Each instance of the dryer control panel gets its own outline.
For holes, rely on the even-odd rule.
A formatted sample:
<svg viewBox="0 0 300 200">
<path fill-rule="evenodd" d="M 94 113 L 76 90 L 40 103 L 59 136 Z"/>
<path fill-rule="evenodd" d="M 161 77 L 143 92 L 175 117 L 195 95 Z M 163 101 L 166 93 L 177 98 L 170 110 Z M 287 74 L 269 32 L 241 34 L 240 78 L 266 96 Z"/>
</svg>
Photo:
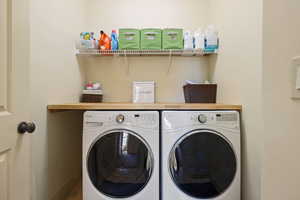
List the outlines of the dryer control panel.
<svg viewBox="0 0 300 200">
<path fill-rule="evenodd" d="M 239 112 L 235 111 L 167 111 L 163 112 L 163 120 L 165 125 L 164 129 L 176 129 L 186 127 L 198 127 L 200 128 L 204 126 L 220 127 L 232 129 L 239 129 L 240 125 Z"/>
</svg>

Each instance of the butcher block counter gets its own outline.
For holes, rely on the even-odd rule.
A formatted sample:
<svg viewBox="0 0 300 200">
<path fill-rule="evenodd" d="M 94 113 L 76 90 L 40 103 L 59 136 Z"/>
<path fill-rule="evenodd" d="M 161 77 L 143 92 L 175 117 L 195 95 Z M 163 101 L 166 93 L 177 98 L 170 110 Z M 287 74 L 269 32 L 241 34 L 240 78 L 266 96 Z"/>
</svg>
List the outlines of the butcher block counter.
<svg viewBox="0 0 300 200">
<path fill-rule="evenodd" d="M 234 110 L 241 111 L 243 106 L 239 105 L 217 104 L 209 104 L 187 103 L 161 103 L 147 104 L 125 103 L 69 103 L 65 104 L 56 104 L 48 105 L 48 110 L 54 112 L 62 111 L 81 110 L 83 111 L 88 110 Z"/>
</svg>

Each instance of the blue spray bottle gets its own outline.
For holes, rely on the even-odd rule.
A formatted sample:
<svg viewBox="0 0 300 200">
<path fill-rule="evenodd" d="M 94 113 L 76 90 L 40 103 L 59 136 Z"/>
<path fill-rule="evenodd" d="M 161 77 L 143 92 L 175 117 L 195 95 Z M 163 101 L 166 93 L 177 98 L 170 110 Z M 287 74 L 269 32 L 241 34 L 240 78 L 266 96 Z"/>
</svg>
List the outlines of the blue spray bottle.
<svg viewBox="0 0 300 200">
<path fill-rule="evenodd" d="M 111 44 L 112 50 L 118 50 L 118 37 L 116 31 L 117 30 L 113 30 L 111 36 Z"/>
</svg>

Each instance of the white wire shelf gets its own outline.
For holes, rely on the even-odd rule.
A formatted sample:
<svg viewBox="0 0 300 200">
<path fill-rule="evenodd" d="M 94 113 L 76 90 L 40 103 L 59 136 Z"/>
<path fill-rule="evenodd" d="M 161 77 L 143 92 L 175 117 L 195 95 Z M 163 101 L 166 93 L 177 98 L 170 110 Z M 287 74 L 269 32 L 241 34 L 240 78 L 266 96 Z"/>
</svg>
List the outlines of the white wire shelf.
<svg viewBox="0 0 300 200">
<path fill-rule="evenodd" d="M 76 55 L 97 56 L 205 56 L 213 54 L 217 54 L 217 51 L 213 52 L 207 52 L 203 50 L 108 50 L 88 49 L 77 49 L 76 54 Z"/>
</svg>

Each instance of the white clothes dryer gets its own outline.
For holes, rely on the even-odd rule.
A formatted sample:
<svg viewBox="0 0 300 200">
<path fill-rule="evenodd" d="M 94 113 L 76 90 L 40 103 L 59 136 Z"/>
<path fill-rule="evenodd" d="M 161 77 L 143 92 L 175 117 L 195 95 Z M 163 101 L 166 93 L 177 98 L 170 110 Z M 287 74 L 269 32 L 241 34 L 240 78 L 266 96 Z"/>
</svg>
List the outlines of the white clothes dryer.
<svg viewBox="0 0 300 200">
<path fill-rule="evenodd" d="M 240 127 L 240 120 L 239 113 L 235 111 L 164 111 L 162 115 L 162 200 L 169 200 L 173 199 L 180 200 L 198 200 L 202 199 L 223 200 L 241 200 L 241 155 L 240 144 L 241 140 Z"/>
</svg>

